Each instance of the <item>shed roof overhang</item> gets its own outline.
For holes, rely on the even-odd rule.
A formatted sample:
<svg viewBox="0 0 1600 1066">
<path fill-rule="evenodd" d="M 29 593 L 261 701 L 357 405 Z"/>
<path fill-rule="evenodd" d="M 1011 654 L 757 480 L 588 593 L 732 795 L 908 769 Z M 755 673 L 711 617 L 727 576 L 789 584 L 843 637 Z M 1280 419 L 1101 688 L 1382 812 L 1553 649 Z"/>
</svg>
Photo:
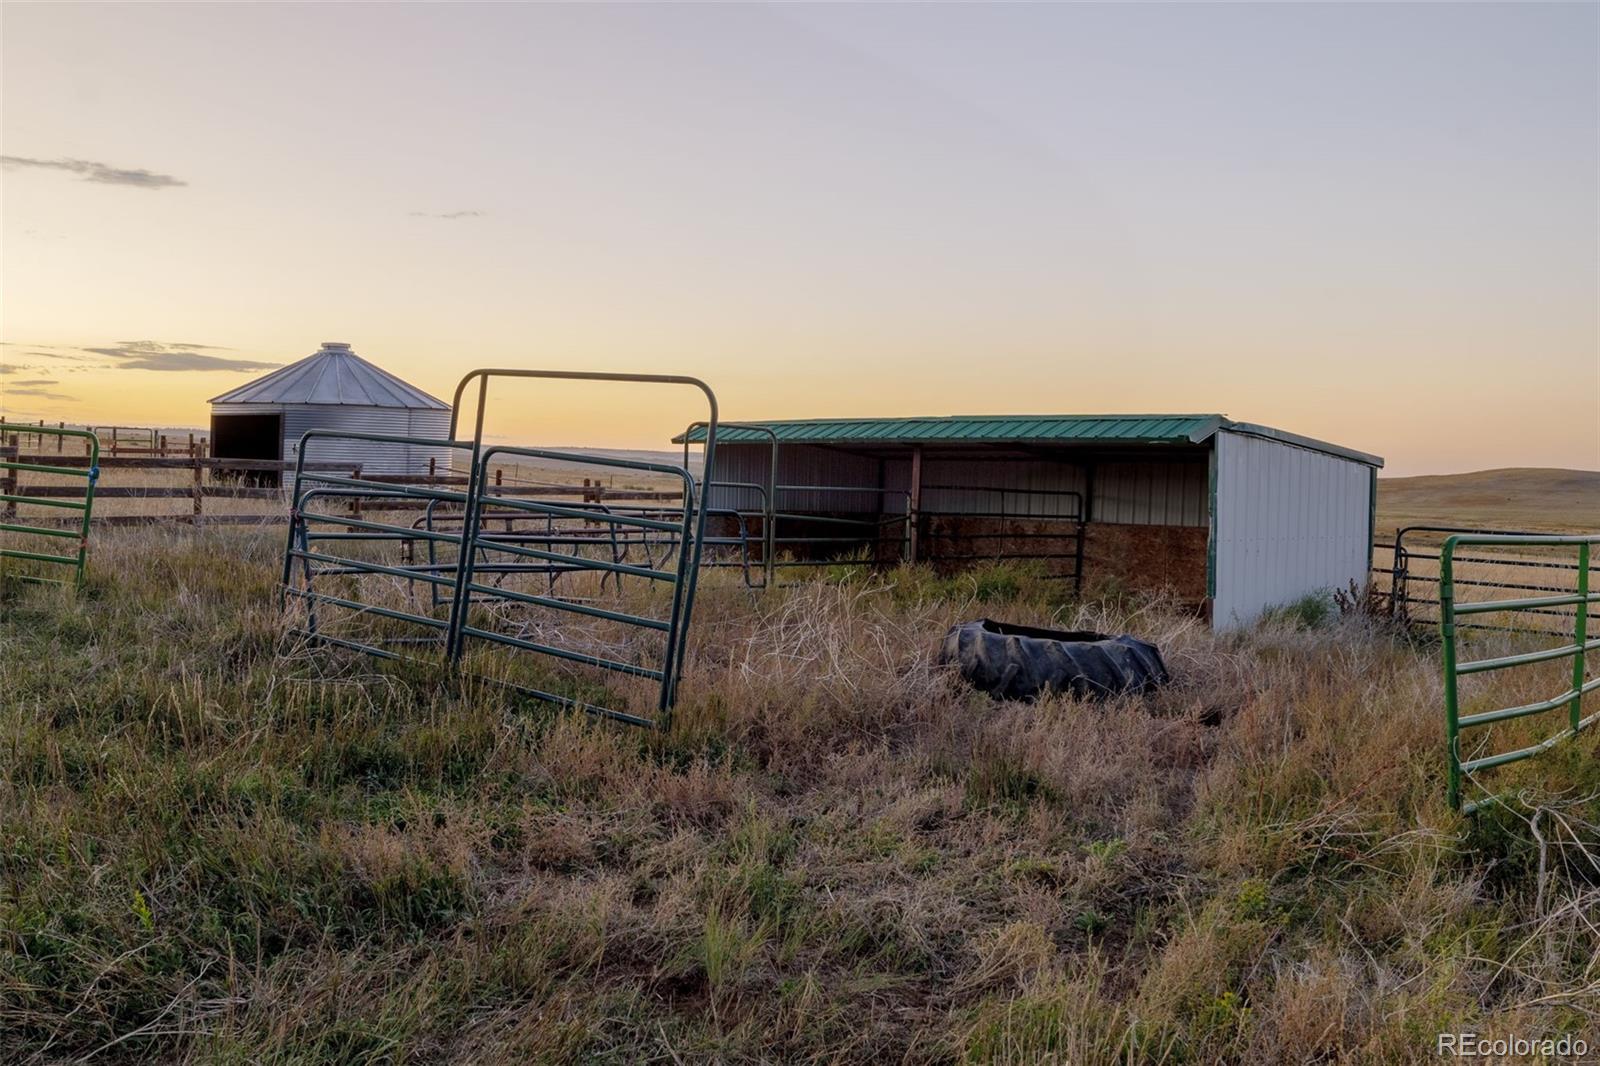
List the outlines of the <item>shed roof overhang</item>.
<svg viewBox="0 0 1600 1066">
<path fill-rule="evenodd" d="M 1029 448 L 1133 448 L 1208 445 L 1219 432 L 1226 431 L 1261 437 L 1378 467 L 1384 465 L 1381 457 L 1257 424 L 1235 422 L 1220 414 L 953 416 L 876 419 L 812 419 L 753 422 L 748 420 L 718 428 L 719 444 L 770 444 L 774 435 L 780 444 L 800 444 L 857 450 L 897 450 L 918 446 L 957 450 L 1004 447 Z M 704 443 L 705 428 L 697 425 L 674 438 L 674 443 Z"/>
</svg>

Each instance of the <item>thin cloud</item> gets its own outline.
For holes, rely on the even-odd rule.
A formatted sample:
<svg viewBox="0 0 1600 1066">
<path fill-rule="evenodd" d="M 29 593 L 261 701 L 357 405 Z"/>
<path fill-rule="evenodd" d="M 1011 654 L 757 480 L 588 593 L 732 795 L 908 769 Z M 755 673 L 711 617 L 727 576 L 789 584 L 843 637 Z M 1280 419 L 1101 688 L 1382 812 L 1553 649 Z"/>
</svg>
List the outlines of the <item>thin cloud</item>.
<svg viewBox="0 0 1600 1066">
<path fill-rule="evenodd" d="M 118 168 L 99 162 L 67 158 L 41 159 L 5 155 L 0 157 L 0 162 L 8 166 L 58 170 L 79 175 L 87 182 L 128 186 L 156 190 L 169 187 L 186 186 L 187 182 L 172 176 L 144 169 Z"/>
<path fill-rule="evenodd" d="M 57 385 L 61 382 L 56 379 L 28 379 L 14 382 L 11 387 L 42 386 Z"/>
<path fill-rule="evenodd" d="M 120 369 L 136 369 L 158 371 L 254 371 L 277 368 L 280 363 L 249 359 L 228 358 L 205 354 L 205 350 L 225 351 L 229 349 L 216 346 L 181 343 L 162 343 L 150 341 L 122 341 L 112 347 L 85 347 L 82 351 L 119 360 L 115 365 Z"/>
<path fill-rule="evenodd" d="M 460 210 L 448 212 L 434 212 L 414 211 L 410 212 L 410 217 L 416 217 L 449 220 L 484 216 L 488 213 L 480 210 Z"/>
<path fill-rule="evenodd" d="M 44 358 L 73 361 L 85 361 L 87 356 L 76 353 L 70 349 L 45 345 L 37 345 L 29 346 L 19 342 L 6 342 L 0 341 L 0 346 L 13 348 L 24 347 L 29 349 L 19 354 Z"/>
<path fill-rule="evenodd" d="M 76 352 L 59 349 L 52 349 L 29 350 L 23 354 L 55 360 L 74 362 L 89 362 L 89 356 Z"/>
<path fill-rule="evenodd" d="M 53 401 L 76 402 L 74 397 L 65 394 L 54 392 L 42 387 L 15 387 L 7 385 L 5 392 L 7 396 L 13 396 L 24 395 Z"/>
</svg>

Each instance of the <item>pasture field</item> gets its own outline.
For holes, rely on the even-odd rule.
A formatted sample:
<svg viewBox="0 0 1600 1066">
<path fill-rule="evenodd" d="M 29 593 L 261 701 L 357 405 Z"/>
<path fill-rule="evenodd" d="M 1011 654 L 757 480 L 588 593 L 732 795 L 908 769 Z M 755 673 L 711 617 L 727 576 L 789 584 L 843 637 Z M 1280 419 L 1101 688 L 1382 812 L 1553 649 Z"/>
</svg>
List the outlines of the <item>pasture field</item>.
<svg viewBox="0 0 1600 1066">
<path fill-rule="evenodd" d="M 1373 563 L 1378 570 L 1373 579 L 1380 594 L 1389 592 L 1393 580 L 1388 573 L 1395 566 L 1394 539 L 1396 530 L 1408 526 L 1434 526 L 1568 534 L 1600 531 L 1600 472 L 1556 469 L 1500 469 L 1453 475 L 1379 479 Z M 1475 547 L 1457 554 L 1464 560 L 1457 567 L 1459 600 L 1501 599 L 1576 590 L 1576 551 L 1570 547 Z M 1436 621 L 1440 546 L 1447 533 L 1415 530 L 1406 536 L 1408 578 L 1399 592 L 1415 600 L 1409 606 L 1410 618 Z M 1488 621 L 1492 624 L 1512 624 L 1572 634 L 1574 609 L 1564 607 Z M 1590 630 L 1600 629 L 1600 613 L 1591 607 Z"/>
<path fill-rule="evenodd" d="M 659 734 L 507 701 L 503 691 L 286 639 L 276 607 L 281 529 L 166 527 L 98 531 L 85 592 L 9 587 L 0 604 L 0 1061 L 256 1063 L 796 1062 L 1433 1062 L 1438 1032 L 1583 1038 L 1600 1050 L 1600 773 L 1595 736 L 1493 773 L 1523 800 L 1465 820 L 1446 809 L 1438 649 L 1369 616 L 1307 602 L 1242 633 L 1216 634 L 1157 597 L 1063 599 L 1060 587 L 1006 567 L 941 579 L 921 569 L 845 574 L 754 595 L 716 571 L 703 581 L 677 718 Z M 976 617 L 1141 635 L 1162 647 L 1174 682 L 1147 697 L 1006 705 L 969 692 L 932 661 L 946 627 Z M 1469 706 L 1522 704 L 1560 690 L 1562 663 L 1475 677 Z M 1493 739 L 1509 747 L 1550 727 L 1524 720 Z M 1481 654 L 1519 647 L 1527 636 L 1484 634 Z"/>
<path fill-rule="evenodd" d="M 1535 468 L 1509 468 L 1450 475 L 1379 478 L 1377 537 L 1390 540 L 1398 527 L 1417 524 L 1460 525 L 1542 532 L 1589 532 L 1600 530 L 1600 471 Z"/>
</svg>

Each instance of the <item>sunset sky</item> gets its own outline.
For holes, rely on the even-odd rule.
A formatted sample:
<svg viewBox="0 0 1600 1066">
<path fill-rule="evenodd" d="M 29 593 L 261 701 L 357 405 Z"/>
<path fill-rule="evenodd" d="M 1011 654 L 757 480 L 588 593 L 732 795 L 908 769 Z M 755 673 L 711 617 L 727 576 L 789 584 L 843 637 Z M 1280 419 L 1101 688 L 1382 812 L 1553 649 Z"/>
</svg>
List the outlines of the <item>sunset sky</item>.
<svg viewBox="0 0 1600 1066">
<path fill-rule="evenodd" d="M 13 418 L 203 426 L 207 399 L 334 340 L 446 399 L 464 371 L 486 365 L 686 373 L 711 382 L 728 418 L 993 413 L 1222 412 L 1386 455 L 1391 475 L 1509 466 L 1600 467 L 1600 6 L 1584 5 L 627 6 L 6 4 L 3 8 L 3 283 L 0 409 Z M 655 448 L 699 411 L 685 393 L 532 388 L 508 391 L 490 419 L 493 433 L 531 443 Z"/>
</svg>

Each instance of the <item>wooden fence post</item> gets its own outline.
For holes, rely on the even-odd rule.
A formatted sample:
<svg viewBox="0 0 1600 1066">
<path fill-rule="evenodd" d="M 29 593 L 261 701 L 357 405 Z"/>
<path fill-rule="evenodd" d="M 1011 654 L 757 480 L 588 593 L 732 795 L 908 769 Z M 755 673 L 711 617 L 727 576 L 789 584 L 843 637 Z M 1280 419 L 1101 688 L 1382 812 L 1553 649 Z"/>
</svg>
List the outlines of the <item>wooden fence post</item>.
<svg viewBox="0 0 1600 1066">
<path fill-rule="evenodd" d="M 359 520 L 363 514 L 361 497 L 352 495 L 349 506 L 351 517 Z M 354 467 L 351 475 L 352 479 L 361 479 L 362 468 L 359 464 Z M 356 527 L 347 527 L 347 532 L 353 533 L 357 532 Z"/>
<path fill-rule="evenodd" d="M 63 434 L 56 437 L 58 454 L 64 452 L 64 446 L 66 438 Z M 58 429 L 65 429 L 65 424 L 63 420 L 62 422 L 58 422 Z"/>
<path fill-rule="evenodd" d="M 0 495 L 20 495 L 18 481 L 18 471 L 11 469 L 5 469 L 0 480 Z M 9 444 L 0 445 L 0 460 L 18 461 L 19 455 L 18 436 L 12 435 Z M 7 500 L 0 510 L 0 517 L 8 521 L 14 521 L 18 515 L 16 502 Z"/>
<path fill-rule="evenodd" d="M 202 510 L 203 492 L 203 469 L 198 452 L 191 446 L 190 455 L 192 463 L 192 523 L 197 527 L 203 524 Z"/>
</svg>

